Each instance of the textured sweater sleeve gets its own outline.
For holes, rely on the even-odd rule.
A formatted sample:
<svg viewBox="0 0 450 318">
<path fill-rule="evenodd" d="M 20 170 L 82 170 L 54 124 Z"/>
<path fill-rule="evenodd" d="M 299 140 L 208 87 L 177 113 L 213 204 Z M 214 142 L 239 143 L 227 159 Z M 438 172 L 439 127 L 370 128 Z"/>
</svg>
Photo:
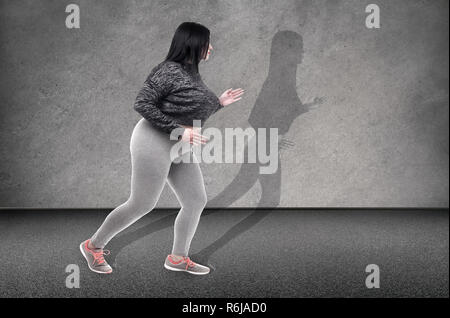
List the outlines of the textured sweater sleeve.
<svg viewBox="0 0 450 318">
<path fill-rule="evenodd" d="M 220 110 L 224 108 L 220 102 L 220 99 L 216 96 L 218 102 L 216 108 L 215 107 L 214 113 L 215 113 Z"/>
<path fill-rule="evenodd" d="M 174 83 L 177 79 L 177 70 L 169 67 L 166 65 L 163 67 L 155 68 L 147 78 L 137 96 L 134 105 L 134 109 L 143 117 L 159 129 L 169 134 L 176 128 L 184 128 L 173 121 L 175 120 L 162 112 L 159 107 L 159 101 L 170 92 L 174 85 Z"/>
</svg>

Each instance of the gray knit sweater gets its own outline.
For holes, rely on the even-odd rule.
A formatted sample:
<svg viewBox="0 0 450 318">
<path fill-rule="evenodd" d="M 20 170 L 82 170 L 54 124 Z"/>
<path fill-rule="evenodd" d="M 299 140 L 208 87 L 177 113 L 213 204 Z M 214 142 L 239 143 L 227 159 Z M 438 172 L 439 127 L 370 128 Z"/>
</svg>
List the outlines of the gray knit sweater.
<svg viewBox="0 0 450 318">
<path fill-rule="evenodd" d="M 201 120 L 201 126 L 214 113 L 223 107 L 218 98 L 204 83 L 201 78 L 200 74 L 194 72 L 191 67 L 172 61 L 163 61 L 154 67 L 151 71 L 138 94 L 133 108 L 143 117 L 156 127 L 161 130 L 169 134 L 181 125 L 193 126 L 193 120 Z"/>
</svg>

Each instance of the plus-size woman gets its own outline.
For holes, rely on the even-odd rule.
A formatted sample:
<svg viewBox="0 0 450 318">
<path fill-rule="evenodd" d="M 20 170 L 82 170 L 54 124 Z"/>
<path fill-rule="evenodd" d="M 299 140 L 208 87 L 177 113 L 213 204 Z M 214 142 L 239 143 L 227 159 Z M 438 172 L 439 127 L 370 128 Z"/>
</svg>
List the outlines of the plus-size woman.
<svg viewBox="0 0 450 318">
<path fill-rule="evenodd" d="M 174 227 L 174 240 L 171 253 L 166 258 L 164 265 L 169 270 L 184 271 L 194 274 L 209 274 L 210 268 L 191 261 L 188 255 L 191 241 L 197 228 L 202 211 L 206 204 L 207 198 L 202 175 L 199 164 L 196 160 L 184 160 L 184 156 L 196 155 L 190 151 L 181 154 L 176 158 L 172 158 L 170 150 L 175 143 L 187 142 L 193 145 L 204 144 L 208 139 L 200 134 L 198 127 L 194 127 L 194 120 L 200 120 L 202 127 L 205 120 L 218 110 L 240 99 L 244 91 L 240 89 L 228 89 L 219 98 L 204 84 L 198 71 L 198 65 L 201 60 L 208 60 L 212 47 L 210 43 L 210 31 L 200 24 L 192 22 L 184 22 L 176 30 L 166 59 L 152 69 L 136 99 L 134 109 L 143 117 L 134 127 L 131 138 L 130 147 L 132 162 L 131 191 L 128 200 L 113 210 L 93 236 L 80 244 L 80 249 L 91 270 L 98 273 L 111 273 L 112 269 L 103 257 L 110 252 L 103 248 L 115 235 L 135 222 L 154 208 L 167 181 L 182 206 L 175 220 Z M 170 138 L 175 129 L 179 138 Z"/>
</svg>

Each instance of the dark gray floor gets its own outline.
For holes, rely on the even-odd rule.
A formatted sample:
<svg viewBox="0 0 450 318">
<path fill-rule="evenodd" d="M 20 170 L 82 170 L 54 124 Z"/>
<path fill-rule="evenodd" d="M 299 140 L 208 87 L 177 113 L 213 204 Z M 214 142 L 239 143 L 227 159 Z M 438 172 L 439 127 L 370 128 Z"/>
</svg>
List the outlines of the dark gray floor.
<svg viewBox="0 0 450 318">
<path fill-rule="evenodd" d="M 89 237 L 101 223 L 109 211 L 71 210 L 66 211 L 18 210 L 0 210 L 0 297 L 243 297 L 449 297 L 449 225 L 448 210 L 260 210 L 212 210 L 204 210 L 198 229 L 191 246 L 191 259 L 210 265 L 214 269 L 209 275 L 199 276 L 167 271 L 163 266 L 164 259 L 171 250 L 176 210 L 155 210 L 114 238 L 107 247 L 113 253 L 106 259 L 115 267 L 112 275 L 100 275 L 89 271 L 78 249 L 79 243 Z M 379 289 L 367 289 L 365 283 L 367 264 L 377 264 L 381 271 L 381 285 Z M 68 264 L 77 264 L 80 268 L 80 289 L 68 289 L 65 285 L 66 274 L 65 269 Z"/>
</svg>

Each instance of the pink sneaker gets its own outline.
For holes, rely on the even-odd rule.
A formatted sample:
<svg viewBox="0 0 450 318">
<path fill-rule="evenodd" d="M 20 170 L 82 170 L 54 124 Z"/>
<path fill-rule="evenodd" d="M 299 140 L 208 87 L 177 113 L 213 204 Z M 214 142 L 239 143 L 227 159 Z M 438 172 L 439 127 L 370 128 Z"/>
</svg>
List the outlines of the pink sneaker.
<svg viewBox="0 0 450 318">
<path fill-rule="evenodd" d="M 189 257 L 183 257 L 183 258 L 179 260 L 174 260 L 176 259 L 172 257 L 172 254 L 169 254 L 166 259 L 164 265 L 165 268 L 169 270 L 176 271 L 185 271 L 192 274 L 200 275 L 204 275 L 209 273 L 210 272 L 210 268 L 203 265 L 201 265 L 192 261 Z"/>
<path fill-rule="evenodd" d="M 90 270 L 94 272 L 104 274 L 108 274 L 112 272 L 111 266 L 105 261 L 104 256 L 110 254 L 109 250 L 98 249 L 94 250 L 89 248 L 87 244 L 91 241 L 88 239 L 80 244 L 80 251 L 87 261 Z"/>
</svg>

